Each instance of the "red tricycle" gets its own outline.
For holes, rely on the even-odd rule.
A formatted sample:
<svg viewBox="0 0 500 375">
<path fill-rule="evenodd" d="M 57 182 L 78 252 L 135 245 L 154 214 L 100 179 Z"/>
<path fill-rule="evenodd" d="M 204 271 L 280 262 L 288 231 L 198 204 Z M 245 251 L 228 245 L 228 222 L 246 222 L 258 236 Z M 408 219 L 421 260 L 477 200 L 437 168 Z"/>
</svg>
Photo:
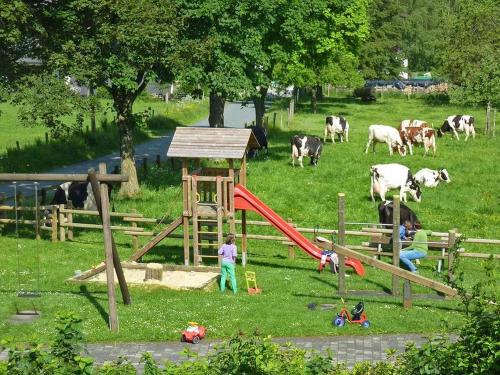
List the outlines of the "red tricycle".
<svg viewBox="0 0 500 375">
<path fill-rule="evenodd" d="M 361 302 L 358 303 L 350 313 L 349 312 L 346 306 L 344 299 L 341 298 L 343 303 L 343 307 L 332 322 L 335 326 L 340 327 L 344 327 L 346 320 L 350 323 L 355 324 L 360 324 L 362 327 L 367 328 L 370 326 L 370 322 L 367 318 L 366 314 L 364 310 L 364 304 Z"/>
<path fill-rule="evenodd" d="M 184 342 L 189 342 L 195 344 L 199 343 L 200 340 L 205 337 L 206 332 L 206 328 L 203 326 L 197 324 L 199 323 L 193 322 L 189 322 L 189 326 L 190 325 L 187 329 L 182 332 L 182 336 L 181 341 Z"/>
</svg>

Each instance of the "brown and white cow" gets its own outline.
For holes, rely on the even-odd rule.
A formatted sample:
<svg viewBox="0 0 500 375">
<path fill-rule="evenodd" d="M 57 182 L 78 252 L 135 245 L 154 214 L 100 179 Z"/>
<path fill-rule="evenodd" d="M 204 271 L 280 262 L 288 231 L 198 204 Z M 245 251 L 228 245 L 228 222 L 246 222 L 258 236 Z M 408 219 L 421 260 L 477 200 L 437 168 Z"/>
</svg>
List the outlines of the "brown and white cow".
<svg viewBox="0 0 500 375">
<path fill-rule="evenodd" d="M 408 146 L 410 155 L 413 155 L 413 145 L 418 144 L 423 144 L 425 151 L 424 155 L 426 155 L 431 147 L 433 150 L 433 156 L 436 152 L 436 135 L 434 129 L 431 128 L 427 122 L 419 120 L 403 120 L 400 125 L 399 132 L 404 144 Z"/>
<path fill-rule="evenodd" d="M 392 127 L 385 125 L 370 125 L 368 130 L 369 136 L 368 142 L 366 146 L 365 153 L 367 153 L 371 144 L 373 147 L 373 152 L 375 152 L 375 143 L 386 143 L 388 146 L 390 155 L 392 155 L 393 151 L 397 151 L 402 156 L 406 156 L 406 148 L 403 143 L 401 136 L 398 130 Z"/>
</svg>

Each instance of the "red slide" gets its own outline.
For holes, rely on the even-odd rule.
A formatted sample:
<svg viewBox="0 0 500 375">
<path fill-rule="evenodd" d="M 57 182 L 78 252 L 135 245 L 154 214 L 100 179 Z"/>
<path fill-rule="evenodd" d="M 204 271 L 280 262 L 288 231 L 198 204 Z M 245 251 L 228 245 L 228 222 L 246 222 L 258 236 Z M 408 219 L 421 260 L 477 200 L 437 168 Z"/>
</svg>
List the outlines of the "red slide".
<svg viewBox="0 0 500 375">
<path fill-rule="evenodd" d="M 250 210 L 259 214 L 298 246 L 311 256 L 317 259 L 321 259 L 321 249 L 312 243 L 310 241 L 283 219 L 245 187 L 241 185 L 236 185 L 234 192 L 234 199 L 235 209 L 244 210 Z M 363 266 L 360 261 L 345 257 L 345 265 L 352 267 L 358 275 L 363 276 L 366 274 Z"/>
</svg>

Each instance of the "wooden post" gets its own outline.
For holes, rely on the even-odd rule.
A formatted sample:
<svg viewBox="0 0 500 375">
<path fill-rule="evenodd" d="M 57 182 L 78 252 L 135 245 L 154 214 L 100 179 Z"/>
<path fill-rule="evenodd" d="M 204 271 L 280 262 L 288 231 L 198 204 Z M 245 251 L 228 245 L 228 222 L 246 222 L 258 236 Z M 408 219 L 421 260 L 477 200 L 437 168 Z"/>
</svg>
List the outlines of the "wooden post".
<svg viewBox="0 0 500 375">
<path fill-rule="evenodd" d="M 157 154 L 156 157 L 156 165 L 159 169 L 161 165 L 161 158 L 160 154 Z"/>
<path fill-rule="evenodd" d="M 58 219 L 58 206 L 56 205 L 52 205 L 51 218 L 51 241 L 53 242 L 57 242 L 58 240 L 57 221 L 58 223 L 57 217 Z"/>
<path fill-rule="evenodd" d="M 412 306 L 411 285 L 411 283 L 409 280 L 405 280 L 403 284 L 403 307 L 406 309 L 410 309 Z"/>
<path fill-rule="evenodd" d="M 105 246 L 106 244 L 106 237 L 108 234 L 111 239 L 111 248 L 113 265 L 118 279 L 124 304 L 128 305 L 131 304 L 130 296 L 123 272 L 119 256 L 113 237 L 110 227 L 109 199 L 108 190 L 108 184 L 99 184 L 97 178 L 95 171 L 91 168 L 88 175 L 96 201 L 96 205 L 103 222 L 103 230 L 105 237 Z M 100 180 L 102 181 L 101 176 L 106 175 L 106 163 L 100 163 L 99 168 Z M 109 227 L 108 231 L 105 228 L 104 221 L 105 217 Z"/>
<path fill-rule="evenodd" d="M 200 265 L 200 260 L 199 247 L 200 249 L 199 242 L 199 237 L 198 233 L 199 229 L 198 220 L 198 214 L 197 191 L 198 189 L 197 184 L 197 180 L 193 177 L 191 180 L 192 185 L 191 189 L 192 211 L 192 217 L 193 239 L 193 254 L 194 266 L 196 267 Z"/>
<path fill-rule="evenodd" d="M 182 160 L 182 167 L 183 189 L 183 207 L 183 231 L 184 253 L 184 262 L 185 266 L 189 266 L 190 259 L 189 258 L 190 249 L 189 232 L 189 218 L 191 214 L 189 207 L 189 201 L 192 199 L 189 193 L 190 181 L 187 180 L 188 176 L 188 160 L 184 158 Z"/>
<path fill-rule="evenodd" d="M 275 111 L 273 114 L 273 128 L 277 127 L 276 126 L 276 120 L 277 114 Z"/>
<path fill-rule="evenodd" d="M 139 245 L 138 240 L 138 236 L 134 235 L 132 237 L 132 248 L 134 252 L 135 253 L 138 249 Z M 132 221 L 131 224 L 132 227 L 137 228 L 137 223 L 136 221 Z M 135 209 L 131 209 L 131 213 L 135 214 L 138 211 Z"/>
<path fill-rule="evenodd" d="M 46 131 L 45 133 L 45 143 L 48 144 L 49 142 L 49 135 Z"/>
<path fill-rule="evenodd" d="M 154 263 L 150 263 L 146 265 L 145 274 L 145 281 L 151 280 L 155 280 L 162 281 L 163 279 L 163 268 L 162 264 Z"/>
<path fill-rule="evenodd" d="M 40 205 L 38 197 L 38 182 L 35 182 L 35 187 L 36 185 L 35 192 L 36 196 L 37 194 L 35 201 L 35 236 L 36 240 L 40 240 L 41 236 L 40 235 Z"/>
<path fill-rule="evenodd" d="M 72 241 L 73 239 L 73 230 L 71 225 L 73 222 L 73 214 L 71 213 L 67 213 L 67 222 L 68 226 L 67 233 L 67 239 Z M 73 208 L 72 201 L 70 200 L 68 200 L 67 208 L 70 209 L 72 209 Z"/>
<path fill-rule="evenodd" d="M 19 141 L 16 141 L 16 146 L 17 150 L 20 150 L 20 145 Z"/>
<path fill-rule="evenodd" d="M 399 235 L 400 217 L 400 199 L 399 195 L 393 195 L 393 226 L 392 241 L 393 261 L 393 265 L 398 267 L 400 263 L 399 255 L 400 257 L 401 244 Z M 398 296 L 400 292 L 400 281 L 399 277 L 393 274 L 392 281 L 392 293 L 394 296 Z"/>
<path fill-rule="evenodd" d="M 59 229 L 60 236 L 60 241 L 63 242 L 66 240 L 66 231 L 65 226 L 62 225 L 63 223 L 64 224 L 66 220 L 65 221 L 64 208 L 64 204 L 60 204 L 59 207 L 59 221 L 61 225 L 60 224 Z"/>
<path fill-rule="evenodd" d="M 294 260 L 295 258 L 295 249 L 294 245 L 290 244 L 288 246 L 288 259 L 290 260 Z M 288 224 L 293 227 L 293 220 L 290 218 L 288 218 L 287 221 Z"/>
<path fill-rule="evenodd" d="M 345 230 L 345 193 L 338 193 L 338 244 L 344 247 L 346 243 Z M 346 291 L 345 278 L 345 256 L 338 254 L 339 264 L 339 272 L 338 293 L 341 295 L 345 295 Z"/>
<path fill-rule="evenodd" d="M 241 163 L 240 172 L 240 183 L 241 185 L 246 186 L 247 178 L 246 180 L 247 168 L 247 164 L 246 155 L 244 155 Z"/>
<path fill-rule="evenodd" d="M 217 239 L 218 243 L 217 250 L 223 245 L 223 217 L 224 213 L 222 207 L 222 177 L 218 175 L 216 180 L 217 208 Z M 220 261 L 221 257 L 218 257 L 219 267 L 221 266 Z M 234 226 L 234 217 L 232 222 Z"/>
<path fill-rule="evenodd" d="M 244 268 L 246 266 L 247 258 L 247 219 L 246 210 L 242 210 L 242 223 L 241 221 L 242 229 L 242 264 Z"/>
<path fill-rule="evenodd" d="M 456 238 L 456 230 L 454 229 L 448 231 L 448 277 L 449 281 L 453 281 L 454 280 L 453 269 L 452 269 L 455 258 L 455 255 L 453 251 L 453 247 L 455 246 Z"/>
<path fill-rule="evenodd" d="M 228 173 L 228 177 L 230 177 L 231 181 L 229 184 L 229 195 L 230 213 L 229 218 L 230 232 L 234 234 L 236 230 L 235 223 L 234 195 L 235 178 L 234 167 L 234 159 L 228 159 L 229 168 Z M 240 170 L 240 183 L 245 186 L 246 182 L 246 158 L 244 155 L 243 158 Z"/>
</svg>

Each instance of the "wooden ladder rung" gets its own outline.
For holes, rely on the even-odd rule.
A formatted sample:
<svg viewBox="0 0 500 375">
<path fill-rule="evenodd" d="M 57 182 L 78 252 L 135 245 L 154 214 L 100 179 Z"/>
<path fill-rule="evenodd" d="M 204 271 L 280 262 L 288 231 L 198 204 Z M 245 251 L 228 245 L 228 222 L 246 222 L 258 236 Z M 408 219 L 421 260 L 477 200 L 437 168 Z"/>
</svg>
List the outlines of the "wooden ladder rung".
<svg viewBox="0 0 500 375">
<path fill-rule="evenodd" d="M 218 255 L 199 255 L 200 258 L 218 258 Z"/>
</svg>

